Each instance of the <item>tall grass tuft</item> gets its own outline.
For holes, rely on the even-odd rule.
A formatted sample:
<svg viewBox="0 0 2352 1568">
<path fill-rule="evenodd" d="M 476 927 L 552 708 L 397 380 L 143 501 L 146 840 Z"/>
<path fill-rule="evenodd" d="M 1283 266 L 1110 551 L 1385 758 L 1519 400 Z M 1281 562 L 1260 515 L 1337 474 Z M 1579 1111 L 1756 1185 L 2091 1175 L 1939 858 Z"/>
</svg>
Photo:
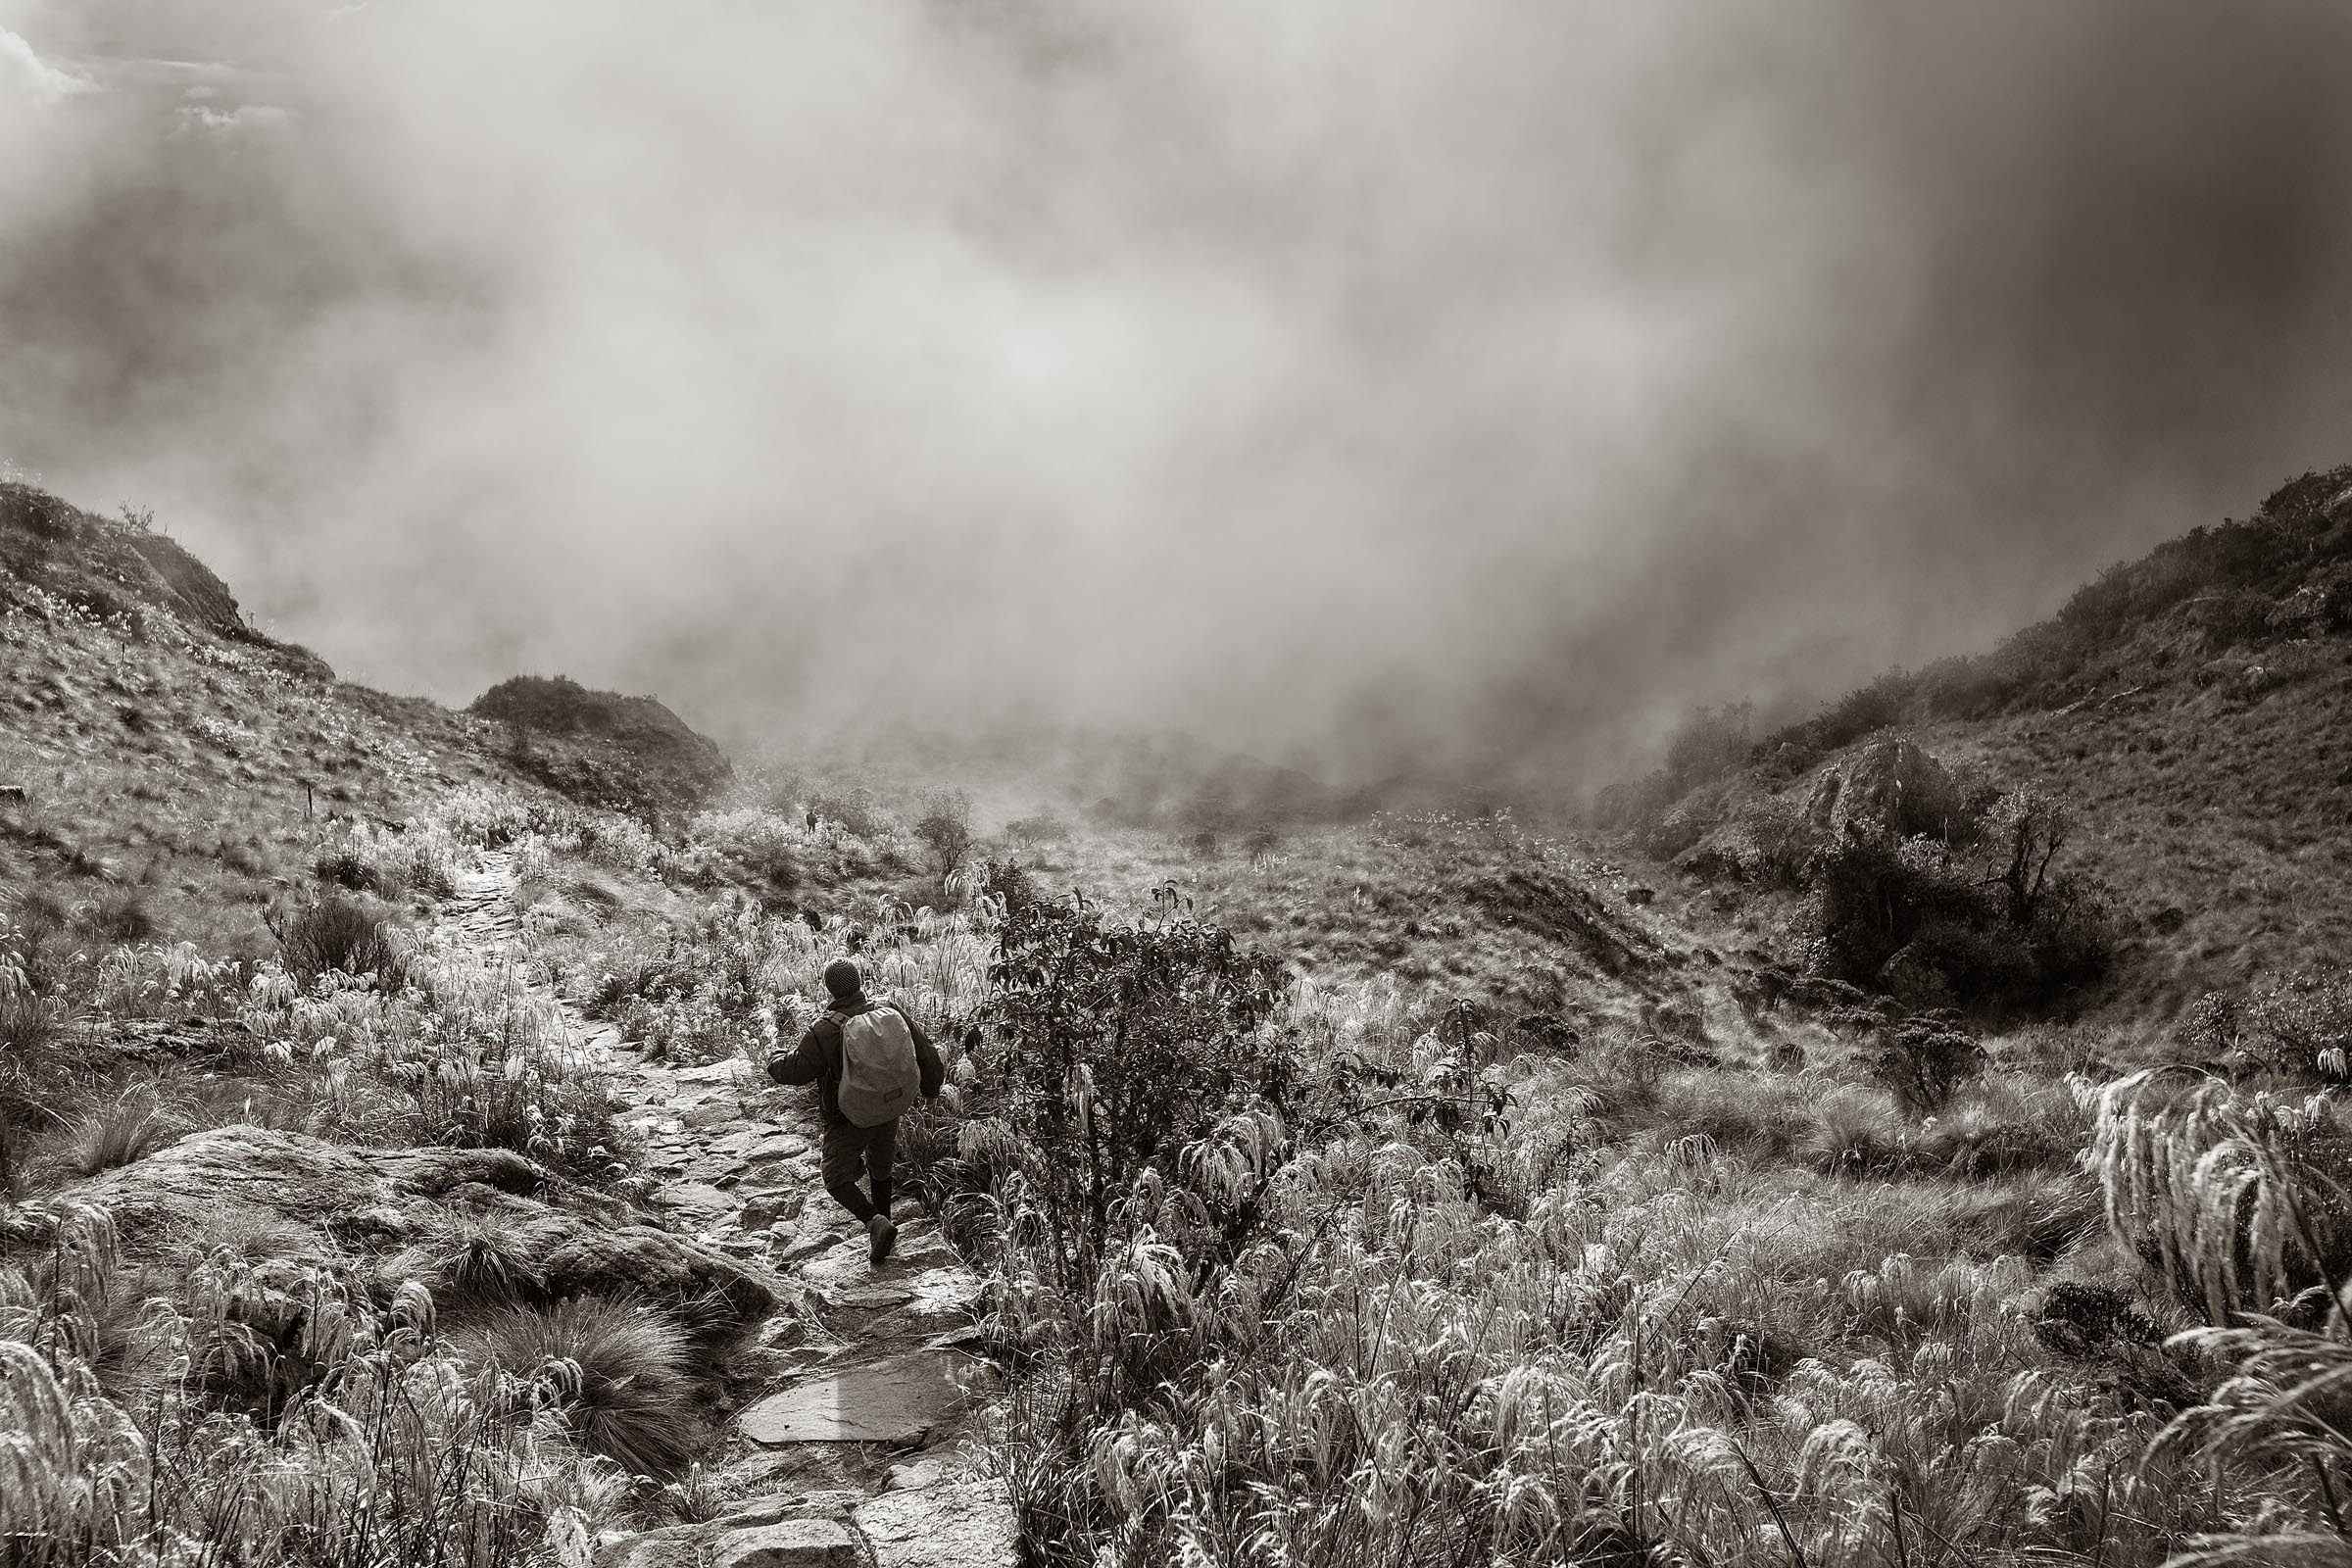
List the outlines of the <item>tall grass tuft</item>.
<svg viewBox="0 0 2352 1568">
<path fill-rule="evenodd" d="M 135 1086 L 74 1120 L 55 1158 L 61 1169 L 74 1177 L 89 1177 L 135 1162 L 177 1139 L 187 1129 L 162 1102 L 150 1086 Z"/>
<path fill-rule="evenodd" d="M 696 1429 L 687 1411 L 693 1388 L 688 1339 L 681 1330 L 646 1305 L 580 1296 L 544 1307 L 518 1306 L 488 1316 L 466 1336 L 485 1363 L 548 1382 L 570 1433 L 585 1449 L 611 1459 L 637 1476 L 667 1476 L 677 1473 L 694 1451 Z"/>
</svg>

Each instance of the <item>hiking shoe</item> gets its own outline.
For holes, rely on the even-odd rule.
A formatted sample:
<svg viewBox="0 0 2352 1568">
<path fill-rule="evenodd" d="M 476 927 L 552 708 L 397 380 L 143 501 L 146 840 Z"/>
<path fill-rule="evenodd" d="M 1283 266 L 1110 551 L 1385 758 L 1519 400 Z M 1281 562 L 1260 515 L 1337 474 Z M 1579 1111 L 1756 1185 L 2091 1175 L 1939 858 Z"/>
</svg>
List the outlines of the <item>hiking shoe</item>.
<svg viewBox="0 0 2352 1568">
<path fill-rule="evenodd" d="M 873 1267 L 880 1267 L 889 1256 L 896 1243 L 898 1228 L 888 1216 L 876 1215 L 869 1223 L 868 1227 L 871 1240 L 870 1260 Z"/>
</svg>

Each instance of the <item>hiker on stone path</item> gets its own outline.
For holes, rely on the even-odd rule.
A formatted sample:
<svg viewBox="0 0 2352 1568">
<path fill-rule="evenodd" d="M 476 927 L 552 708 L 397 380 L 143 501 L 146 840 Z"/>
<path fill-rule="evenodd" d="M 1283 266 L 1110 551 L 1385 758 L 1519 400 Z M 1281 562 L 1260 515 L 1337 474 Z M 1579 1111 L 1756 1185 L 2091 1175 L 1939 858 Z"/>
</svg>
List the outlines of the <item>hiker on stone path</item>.
<svg viewBox="0 0 2352 1568">
<path fill-rule="evenodd" d="M 871 1264 L 881 1266 L 895 1245 L 898 1230 L 890 1216 L 897 1119 L 921 1097 L 936 1098 L 945 1079 L 942 1058 L 913 1016 L 891 1002 L 867 1000 L 858 963 L 844 956 L 828 963 L 823 976 L 832 1004 L 790 1052 L 777 1048 L 767 1063 L 771 1079 L 785 1085 L 816 1084 L 823 1130 L 821 1171 L 827 1192 L 868 1228 Z M 858 1186 L 861 1166 L 871 1195 Z"/>
</svg>

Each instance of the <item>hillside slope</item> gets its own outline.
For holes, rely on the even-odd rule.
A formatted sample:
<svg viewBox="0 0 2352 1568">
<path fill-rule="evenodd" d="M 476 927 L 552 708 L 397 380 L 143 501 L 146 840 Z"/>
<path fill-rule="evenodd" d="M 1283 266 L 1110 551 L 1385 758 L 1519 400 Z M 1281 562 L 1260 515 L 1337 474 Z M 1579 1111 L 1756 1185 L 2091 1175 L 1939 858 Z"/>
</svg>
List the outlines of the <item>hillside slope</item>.
<svg viewBox="0 0 2352 1568">
<path fill-rule="evenodd" d="M 322 832 L 340 822 L 389 832 L 466 785 L 536 799 L 566 792 L 597 806 L 643 807 L 646 793 L 627 764 L 626 738 L 546 736 L 519 762 L 507 725 L 342 682 L 318 657 L 249 627 L 229 588 L 185 550 L 132 518 L 102 518 L 23 484 L 0 484 L 0 782 L 18 793 L 0 801 L 0 886 L 42 889 L 84 920 L 115 918 L 119 936 L 195 939 L 219 953 L 268 953 L 270 906 L 311 880 L 308 859 Z M 691 748 L 710 771 L 726 766 L 715 747 L 662 711 L 673 747 Z"/>
<path fill-rule="evenodd" d="M 522 773 L 579 799 L 638 811 L 684 810 L 705 803 L 732 777 L 732 766 L 716 743 L 696 732 L 656 698 L 590 690 L 565 677 L 514 676 L 492 687 L 468 707 L 468 713 L 512 726 L 507 760 Z"/>
<path fill-rule="evenodd" d="M 2132 1016 L 2169 1016 L 2200 994 L 2335 961 L 2352 936 L 2352 466 L 2301 477 L 2272 495 L 2252 518 L 2196 530 L 2086 584 L 2053 618 L 2024 629 L 1987 654 L 1883 676 L 1804 721 L 1755 740 L 1739 731 L 1737 715 L 1707 714 L 1677 749 L 1685 764 L 1603 796 L 1601 812 L 1686 871 L 1719 882 L 1740 858 L 1726 853 L 1765 810 L 1793 808 L 1873 736 L 1895 730 L 1916 742 L 1980 794 L 2031 785 L 2070 803 L 2075 820 L 2062 856 L 2102 890 L 2117 948 L 2105 981 L 2084 1000 Z"/>
</svg>

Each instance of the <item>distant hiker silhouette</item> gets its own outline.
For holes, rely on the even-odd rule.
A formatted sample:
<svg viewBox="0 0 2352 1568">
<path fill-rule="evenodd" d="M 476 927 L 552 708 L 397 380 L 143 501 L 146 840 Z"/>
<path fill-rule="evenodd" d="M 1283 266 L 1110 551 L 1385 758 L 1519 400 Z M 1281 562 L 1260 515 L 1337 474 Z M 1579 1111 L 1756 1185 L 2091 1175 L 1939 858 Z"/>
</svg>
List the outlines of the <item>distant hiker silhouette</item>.
<svg viewBox="0 0 2352 1568">
<path fill-rule="evenodd" d="M 941 1057 L 917 1022 L 896 1004 L 867 1000 L 858 963 L 845 956 L 828 963 L 823 975 L 832 1004 L 789 1052 L 780 1048 L 770 1055 L 768 1070 L 773 1081 L 788 1085 L 816 1084 L 823 1132 L 821 1173 L 828 1193 L 868 1228 L 870 1263 L 880 1267 L 896 1243 L 897 1228 L 890 1215 L 896 1128 L 899 1117 L 920 1098 L 937 1097 L 945 1077 Z M 871 1195 L 858 1186 L 861 1168 Z"/>
</svg>

